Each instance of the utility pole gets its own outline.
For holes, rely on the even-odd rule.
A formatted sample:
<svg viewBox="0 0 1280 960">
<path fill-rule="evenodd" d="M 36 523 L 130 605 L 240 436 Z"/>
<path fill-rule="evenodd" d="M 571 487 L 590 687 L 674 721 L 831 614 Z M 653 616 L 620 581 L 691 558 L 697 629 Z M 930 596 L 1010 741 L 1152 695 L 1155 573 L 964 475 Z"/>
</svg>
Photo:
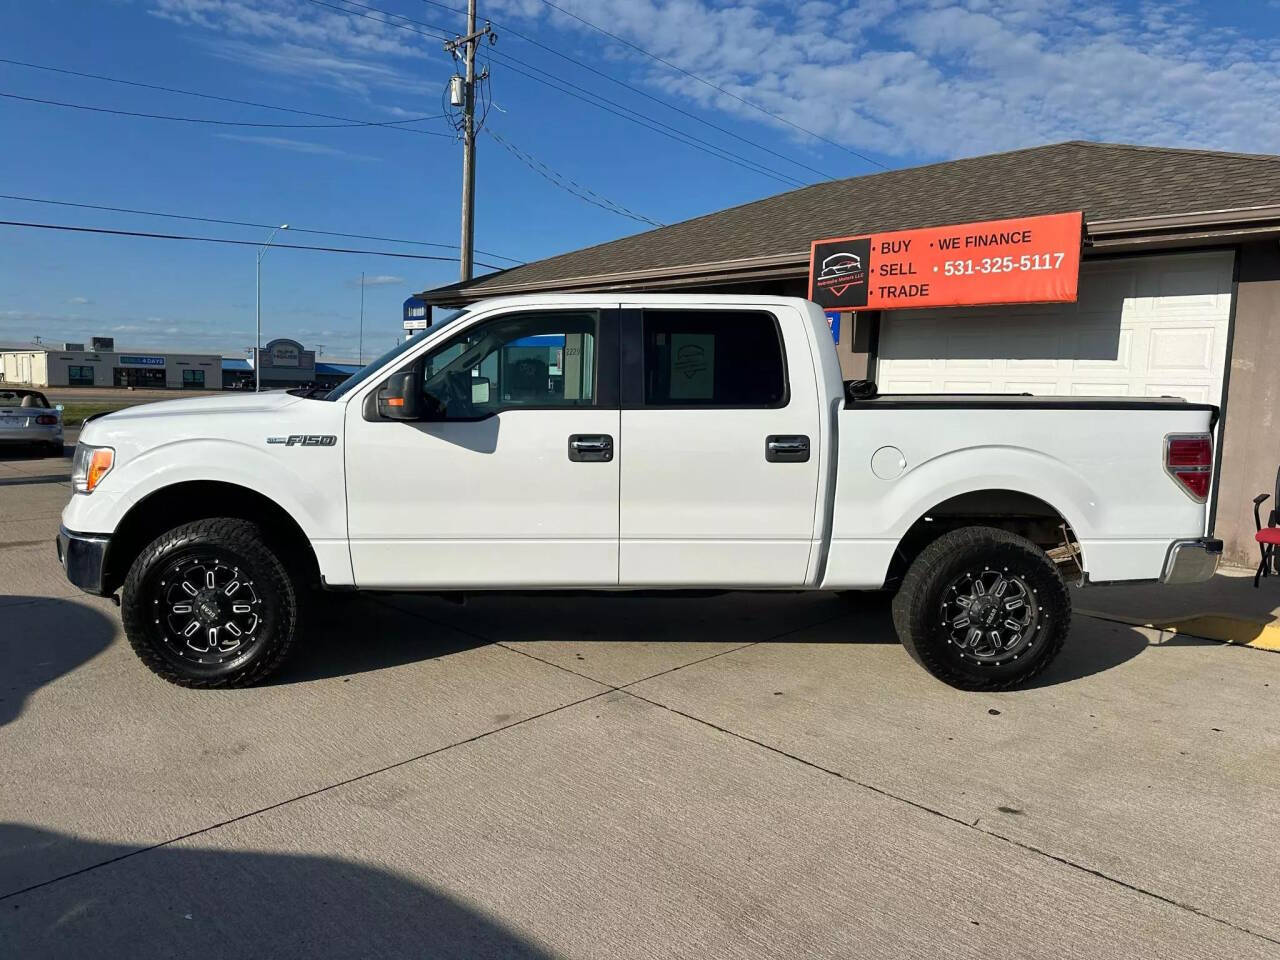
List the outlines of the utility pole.
<svg viewBox="0 0 1280 960">
<path fill-rule="evenodd" d="M 458 91 L 456 80 L 450 84 L 450 97 L 452 105 L 461 107 L 463 112 L 462 129 L 464 151 L 461 213 L 460 278 L 464 282 L 472 279 L 473 265 L 473 238 L 476 152 L 475 95 L 477 79 L 483 80 L 487 74 L 483 73 L 477 78 L 475 70 L 476 48 L 481 39 L 487 37 L 492 45 L 497 40 L 488 21 L 480 31 L 476 29 L 477 0 L 468 0 L 467 35 L 445 42 L 444 49 L 456 57 L 461 56 L 465 64 L 465 76 Z"/>
<path fill-rule="evenodd" d="M 277 232 L 288 229 L 288 224 L 282 224 L 272 230 L 265 243 L 257 252 L 256 265 L 256 305 L 255 309 L 256 323 L 256 344 L 254 358 L 255 392 L 261 392 L 261 268 L 262 260 Z"/>
</svg>

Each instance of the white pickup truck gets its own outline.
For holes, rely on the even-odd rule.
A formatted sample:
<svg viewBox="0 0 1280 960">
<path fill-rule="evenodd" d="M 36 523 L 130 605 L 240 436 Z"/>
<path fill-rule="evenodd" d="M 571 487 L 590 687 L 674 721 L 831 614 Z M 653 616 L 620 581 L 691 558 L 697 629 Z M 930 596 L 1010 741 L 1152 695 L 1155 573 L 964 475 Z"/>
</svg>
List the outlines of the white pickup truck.
<svg viewBox="0 0 1280 960">
<path fill-rule="evenodd" d="M 1178 400 L 1010 396 L 876 396 L 870 383 L 844 383 L 825 316 L 814 303 L 777 296 L 598 295 L 499 298 L 473 306 L 374 361 L 321 400 L 277 392 L 153 403 L 91 419 L 81 433 L 57 550 L 71 582 L 93 594 L 119 596 L 126 634 L 143 663 L 167 680 L 192 687 L 243 685 L 264 679 L 304 637 L 309 589 L 399 591 L 705 589 L 793 591 L 895 590 L 893 621 L 906 650 L 940 680 L 966 689 L 1005 689 L 1045 669 L 1062 647 L 1071 616 L 1064 576 L 1085 582 L 1204 580 L 1214 574 L 1222 544 L 1205 536 L 1216 408 Z"/>
</svg>

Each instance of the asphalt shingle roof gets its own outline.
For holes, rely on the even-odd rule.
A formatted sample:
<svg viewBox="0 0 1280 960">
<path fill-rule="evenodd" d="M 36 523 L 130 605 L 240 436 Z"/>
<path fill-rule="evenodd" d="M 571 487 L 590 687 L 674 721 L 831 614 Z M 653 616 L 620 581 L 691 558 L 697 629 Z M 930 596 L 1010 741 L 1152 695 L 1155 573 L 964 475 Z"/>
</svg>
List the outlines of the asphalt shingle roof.
<svg viewBox="0 0 1280 960">
<path fill-rule="evenodd" d="M 1083 209 L 1086 222 L 1280 204 L 1280 157 L 1073 141 L 1056 144 L 824 182 L 664 227 L 549 258 L 438 290 L 465 289 L 470 297 L 499 292 L 513 284 L 538 284 L 554 290 L 558 282 L 626 271 L 669 268 L 777 255 L 806 254 L 812 239 Z"/>
</svg>

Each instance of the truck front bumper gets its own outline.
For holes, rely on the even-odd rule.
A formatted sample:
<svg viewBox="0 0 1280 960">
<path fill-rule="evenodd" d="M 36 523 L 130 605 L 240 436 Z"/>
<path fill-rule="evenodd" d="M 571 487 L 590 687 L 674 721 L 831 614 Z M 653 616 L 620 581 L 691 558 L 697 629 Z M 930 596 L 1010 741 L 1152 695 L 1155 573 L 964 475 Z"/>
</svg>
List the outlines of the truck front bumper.
<svg viewBox="0 0 1280 960">
<path fill-rule="evenodd" d="M 1223 543 L 1220 539 L 1206 538 L 1191 539 L 1175 541 L 1170 547 L 1160 582 L 1173 585 L 1203 582 L 1212 578 L 1216 572 L 1223 549 Z"/>
<path fill-rule="evenodd" d="M 76 533 L 61 527 L 56 542 L 57 555 L 69 581 L 85 592 L 100 596 L 105 595 L 103 588 L 103 574 L 105 557 L 110 538 L 105 536 Z"/>
</svg>

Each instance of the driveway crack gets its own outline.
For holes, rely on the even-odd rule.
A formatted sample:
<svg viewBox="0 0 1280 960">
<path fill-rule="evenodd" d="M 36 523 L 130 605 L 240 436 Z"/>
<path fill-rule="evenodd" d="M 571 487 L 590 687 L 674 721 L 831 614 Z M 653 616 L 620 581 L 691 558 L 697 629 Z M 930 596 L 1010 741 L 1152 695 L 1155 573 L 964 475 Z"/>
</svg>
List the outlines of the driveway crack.
<svg viewBox="0 0 1280 960">
<path fill-rule="evenodd" d="M 630 690 L 619 688 L 620 692 L 727 735 L 751 744 L 880 796 L 909 806 L 967 830 L 971 830 L 1036 856 L 1093 876 L 1127 890 L 1193 914 L 1236 931 L 1279 946 L 1280 939 L 1217 916 L 1196 905 L 1184 902 L 1138 885 L 1026 842 L 1014 839 L 979 825 L 980 818 L 972 823 L 929 805 L 859 779 L 679 709 L 649 698 Z"/>
</svg>

